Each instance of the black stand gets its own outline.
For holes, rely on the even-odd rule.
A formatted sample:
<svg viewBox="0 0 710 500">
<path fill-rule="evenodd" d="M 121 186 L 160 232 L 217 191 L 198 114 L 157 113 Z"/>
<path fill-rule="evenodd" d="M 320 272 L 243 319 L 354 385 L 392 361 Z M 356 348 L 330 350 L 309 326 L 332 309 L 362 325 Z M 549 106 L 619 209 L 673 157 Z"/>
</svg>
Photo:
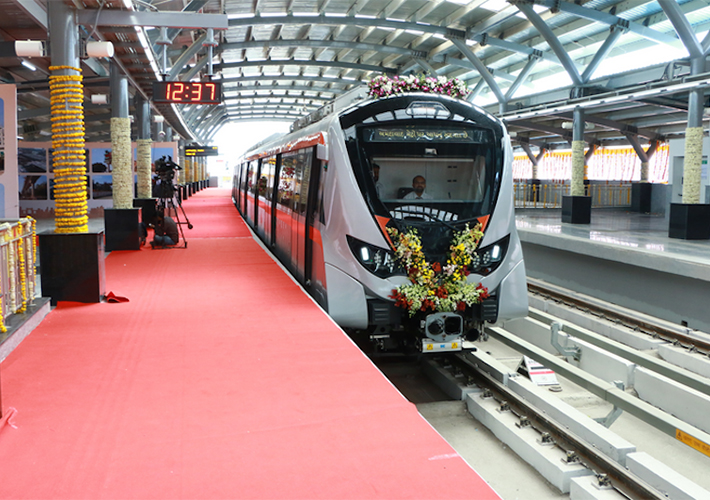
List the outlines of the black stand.
<svg viewBox="0 0 710 500">
<path fill-rule="evenodd" d="M 651 211 L 652 193 L 653 185 L 647 182 L 636 182 L 632 184 L 631 212 L 650 213 Z"/>
<path fill-rule="evenodd" d="M 130 209 L 112 209 L 104 209 L 104 216 L 106 239 L 105 249 L 109 252 L 116 250 L 140 250 L 140 236 L 139 225 L 140 209 L 136 208 Z"/>
<path fill-rule="evenodd" d="M 577 224 L 591 224 L 591 197 L 585 196 L 563 196 L 562 203 L 562 222 Z"/>
<path fill-rule="evenodd" d="M 187 225 L 189 230 L 193 228 L 193 227 L 186 215 L 181 203 L 180 188 L 175 188 L 173 197 L 157 198 L 157 210 L 161 212 L 166 216 L 171 216 L 175 221 L 179 229 L 181 238 L 184 243 L 184 248 L 187 248 L 187 242 L 184 236 L 184 232 L 182 228 L 183 223 Z M 180 218 L 180 214 L 181 212 L 185 220 L 184 223 Z"/>
<path fill-rule="evenodd" d="M 104 240 L 104 233 L 84 233 L 62 234 L 51 232 L 45 232 L 38 235 L 39 242 L 40 268 L 42 295 L 50 297 L 52 305 L 56 305 L 58 301 L 72 301 L 86 303 L 93 303 L 100 302 L 105 293 Z"/>
<path fill-rule="evenodd" d="M 150 223 L 153 223 L 156 215 L 157 198 L 138 198 L 133 200 L 133 206 L 136 208 L 140 208 L 142 213 L 141 222 L 147 225 Z"/>
<path fill-rule="evenodd" d="M 669 233 L 669 237 L 673 238 L 691 240 L 705 240 L 710 239 L 710 204 L 683 204 L 671 203 L 670 208 Z"/>
</svg>

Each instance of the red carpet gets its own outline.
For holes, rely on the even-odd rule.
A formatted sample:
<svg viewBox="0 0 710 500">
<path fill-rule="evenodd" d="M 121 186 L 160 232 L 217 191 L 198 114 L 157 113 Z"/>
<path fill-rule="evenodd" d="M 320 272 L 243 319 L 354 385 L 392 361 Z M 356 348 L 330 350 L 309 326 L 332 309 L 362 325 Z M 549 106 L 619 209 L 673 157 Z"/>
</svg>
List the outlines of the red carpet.
<svg viewBox="0 0 710 500">
<path fill-rule="evenodd" d="M 208 189 L 183 202 L 194 229 L 187 232 L 188 248 L 113 252 L 106 260 L 107 289 L 130 302 L 91 304 L 61 303 L 1 365 L 3 413 L 15 408 L 10 424 L 0 428 L 0 498 L 130 499 L 303 498 L 498 498 L 437 433 L 273 261 L 252 238 L 230 202 L 228 190 Z"/>
</svg>

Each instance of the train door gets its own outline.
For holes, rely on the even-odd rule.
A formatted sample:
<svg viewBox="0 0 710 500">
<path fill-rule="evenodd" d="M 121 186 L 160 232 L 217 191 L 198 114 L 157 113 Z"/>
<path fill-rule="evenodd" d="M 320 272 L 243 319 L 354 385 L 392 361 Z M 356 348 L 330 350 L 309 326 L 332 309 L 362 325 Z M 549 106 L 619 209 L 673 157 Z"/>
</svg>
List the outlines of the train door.
<svg viewBox="0 0 710 500">
<path fill-rule="evenodd" d="M 275 158 L 274 179 L 274 185 L 272 191 L 271 209 L 272 213 L 271 221 L 270 238 L 266 241 L 271 248 L 276 244 L 276 237 L 277 213 L 276 206 L 278 195 L 278 187 L 281 168 L 281 155 L 277 155 Z"/>
<path fill-rule="evenodd" d="M 253 226 L 255 222 L 255 205 L 256 203 L 254 193 L 256 188 L 257 178 L 257 173 L 258 161 L 249 161 L 247 169 L 245 196 L 245 218 L 249 224 Z"/>
<path fill-rule="evenodd" d="M 304 285 L 308 293 L 312 295 L 319 304 L 327 310 L 327 302 L 324 255 L 321 235 L 325 224 L 323 209 L 323 197 L 325 174 L 327 167 L 327 161 L 322 162 L 316 155 L 312 155 L 312 170 L 306 218 L 306 231 L 307 237 L 305 251 L 305 278 Z"/>
<path fill-rule="evenodd" d="M 292 221 L 291 266 L 293 273 L 299 282 L 304 283 L 306 278 L 305 274 L 306 262 L 306 240 L 308 239 L 307 222 L 307 214 L 309 189 L 311 180 L 313 153 L 312 149 L 298 151 L 295 156 L 296 160 L 294 196 L 293 201 Z"/>
<path fill-rule="evenodd" d="M 238 209 L 239 205 L 239 185 L 240 165 L 236 165 L 233 171 L 232 184 L 232 188 L 231 193 L 233 202 Z"/>
<path fill-rule="evenodd" d="M 283 154 L 281 157 L 276 194 L 274 237 L 275 252 L 281 261 L 289 267 L 292 250 L 291 245 L 292 217 L 292 200 L 294 195 L 295 179 L 295 156 L 292 154 Z"/>
<path fill-rule="evenodd" d="M 257 197 L 258 201 L 257 212 L 258 212 L 257 219 L 258 223 L 257 232 L 263 240 L 270 244 L 272 236 L 272 202 L 274 187 L 274 179 L 276 163 L 276 156 L 262 159 L 257 188 Z"/>
<path fill-rule="evenodd" d="M 250 163 L 246 161 L 242 169 L 242 184 L 241 188 L 242 202 L 242 214 L 246 221 L 247 214 L 248 198 L 249 174 L 249 169 Z"/>
</svg>

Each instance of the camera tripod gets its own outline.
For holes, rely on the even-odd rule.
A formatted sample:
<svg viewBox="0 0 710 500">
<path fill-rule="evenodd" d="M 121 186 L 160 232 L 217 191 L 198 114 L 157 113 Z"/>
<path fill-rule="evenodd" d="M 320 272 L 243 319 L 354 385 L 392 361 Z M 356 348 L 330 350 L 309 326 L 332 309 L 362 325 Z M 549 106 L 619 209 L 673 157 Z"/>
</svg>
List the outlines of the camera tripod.
<svg viewBox="0 0 710 500">
<path fill-rule="evenodd" d="M 182 225 L 186 224 L 189 230 L 193 228 L 182 206 L 179 190 L 173 188 L 173 192 L 172 196 L 160 197 L 157 200 L 156 205 L 156 209 L 161 212 L 166 216 L 172 217 L 176 223 L 185 248 L 187 248 L 187 244 L 182 227 Z M 180 212 L 185 219 L 183 222 L 180 217 Z M 175 201 L 177 198 L 177 204 Z"/>
</svg>

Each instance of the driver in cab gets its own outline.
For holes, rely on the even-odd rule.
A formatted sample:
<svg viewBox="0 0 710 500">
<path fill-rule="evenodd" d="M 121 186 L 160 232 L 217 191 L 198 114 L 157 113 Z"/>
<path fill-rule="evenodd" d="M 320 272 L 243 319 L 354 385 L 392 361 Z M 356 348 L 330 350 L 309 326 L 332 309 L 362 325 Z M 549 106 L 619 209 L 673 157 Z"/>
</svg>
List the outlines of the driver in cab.
<svg viewBox="0 0 710 500">
<path fill-rule="evenodd" d="M 415 176 L 412 183 L 413 191 L 405 195 L 403 199 L 412 200 L 412 199 L 419 200 L 430 200 L 434 198 L 432 196 L 425 192 L 426 188 L 426 179 L 422 176 Z"/>
</svg>

